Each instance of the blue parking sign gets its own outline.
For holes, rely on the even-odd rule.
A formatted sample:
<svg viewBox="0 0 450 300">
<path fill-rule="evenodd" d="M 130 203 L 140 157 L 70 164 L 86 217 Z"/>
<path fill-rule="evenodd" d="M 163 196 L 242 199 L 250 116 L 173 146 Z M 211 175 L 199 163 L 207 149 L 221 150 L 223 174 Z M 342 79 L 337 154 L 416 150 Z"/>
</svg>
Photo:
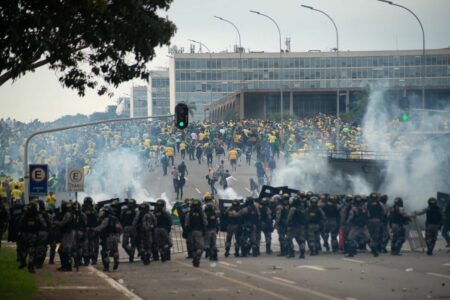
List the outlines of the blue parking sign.
<svg viewBox="0 0 450 300">
<path fill-rule="evenodd" d="M 30 196 L 38 196 L 47 195 L 48 191 L 48 184 L 47 186 L 48 178 L 48 165 L 42 164 L 36 165 L 38 164 L 34 165 L 30 165 L 29 167 L 30 181 L 29 188 L 29 192 Z"/>
</svg>

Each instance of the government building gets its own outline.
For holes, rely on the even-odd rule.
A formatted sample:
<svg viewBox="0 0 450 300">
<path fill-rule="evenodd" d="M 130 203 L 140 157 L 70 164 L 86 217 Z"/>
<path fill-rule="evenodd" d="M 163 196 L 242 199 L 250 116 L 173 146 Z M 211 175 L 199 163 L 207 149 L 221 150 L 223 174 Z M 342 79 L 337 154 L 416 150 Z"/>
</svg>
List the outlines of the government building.
<svg viewBox="0 0 450 300">
<path fill-rule="evenodd" d="M 195 103 L 194 121 L 208 119 L 215 121 L 226 119 L 263 118 L 281 117 L 281 102 L 283 102 L 283 115 L 301 117 L 314 115 L 318 113 L 331 114 L 341 113 L 347 112 L 352 108 L 360 93 L 368 89 L 384 89 L 387 101 L 398 102 L 407 100 L 411 108 L 441 109 L 450 108 L 450 48 L 427 50 L 422 60 L 422 50 L 379 51 L 301 52 L 269 53 L 263 52 L 235 53 L 175 53 L 170 60 L 169 72 L 170 108 L 172 112 L 176 103 L 183 102 L 190 104 Z M 424 102 L 422 98 L 422 86 L 424 90 Z"/>
</svg>

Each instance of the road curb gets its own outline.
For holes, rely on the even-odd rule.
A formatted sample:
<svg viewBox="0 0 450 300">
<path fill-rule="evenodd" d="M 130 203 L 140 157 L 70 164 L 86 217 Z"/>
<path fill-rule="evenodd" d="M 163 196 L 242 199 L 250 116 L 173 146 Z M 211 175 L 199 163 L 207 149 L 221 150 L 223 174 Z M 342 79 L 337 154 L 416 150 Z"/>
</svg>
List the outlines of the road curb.
<svg viewBox="0 0 450 300">
<path fill-rule="evenodd" d="M 143 300 L 143 299 L 122 285 L 120 284 L 112 278 L 104 273 L 98 270 L 94 267 L 89 265 L 88 269 L 90 270 L 99 277 L 103 279 L 112 287 L 124 295 L 129 299 L 134 300 Z"/>
</svg>

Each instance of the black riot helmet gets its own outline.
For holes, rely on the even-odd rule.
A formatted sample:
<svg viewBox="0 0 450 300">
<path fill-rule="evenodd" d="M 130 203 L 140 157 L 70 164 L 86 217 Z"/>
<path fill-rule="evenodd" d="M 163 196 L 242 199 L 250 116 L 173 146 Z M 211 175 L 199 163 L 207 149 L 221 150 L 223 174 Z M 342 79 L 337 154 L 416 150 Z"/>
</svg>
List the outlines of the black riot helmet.
<svg viewBox="0 0 450 300">
<path fill-rule="evenodd" d="M 327 201 L 329 205 L 333 205 L 337 203 L 337 196 L 333 194 L 330 194 L 328 197 Z"/>
<path fill-rule="evenodd" d="M 299 196 L 295 195 L 291 197 L 290 201 L 292 206 L 296 207 L 300 206 L 300 204 L 301 200 Z"/>
<path fill-rule="evenodd" d="M 245 204 L 246 206 L 250 206 L 254 204 L 254 200 L 253 197 L 247 197 L 245 200 Z"/>
<path fill-rule="evenodd" d="M 382 194 L 380 197 L 380 202 L 384 204 L 386 204 L 388 200 L 388 196 L 386 194 Z"/>
<path fill-rule="evenodd" d="M 283 207 L 284 206 L 290 205 L 289 204 L 289 195 L 287 194 L 283 194 L 281 199 Z"/>
<path fill-rule="evenodd" d="M 349 194 L 345 196 L 345 202 L 348 204 L 353 202 L 353 195 L 351 194 Z"/>
<path fill-rule="evenodd" d="M 270 202 L 269 198 L 265 197 L 263 197 L 261 201 L 261 205 L 263 206 L 267 206 L 271 203 Z"/>
<path fill-rule="evenodd" d="M 165 200 L 161 199 L 159 199 L 156 201 L 155 208 L 156 210 L 161 211 L 165 208 L 165 204 L 166 206 Z"/>
<path fill-rule="evenodd" d="M 353 202 L 355 206 L 362 206 L 364 203 L 363 198 L 359 195 L 355 195 L 353 199 Z"/>
<path fill-rule="evenodd" d="M 61 209 L 63 213 L 72 212 L 73 209 L 72 202 L 68 201 L 63 201 L 61 207 Z"/>
<path fill-rule="evenodd" d="M 148 204 L 146 203 L 141 203 L 139 206 L 139 211 L 144 213 L 148 213 L 150 210 L 150 208 Z"/>
<path fill-rule="evenodd" d="M 314 196 L 310 198 L 310 203 L 312 207 L 317 207 L 318 203 L 318 201 L 319 201 L 317 197 Z"/>
<path fill-rule="evenodd" d="M 376 192 L 372 192 L 369 196 L 369 201 L 378 201 L 379 197 L 377 193 Z"/>
<path fill-rule="evenodd" d="M 136 200 L 134 199 L 128 198 L 130 199 L 126 199 L 128 209 L 132 209 L 131 210 L 135 209 L 137 204 L 136 205 Z"/>
<path fill-rule="evenodd" d="M 25 207 L 25 211 L 27 215 L 32 216 L 36 215 L 38 211 L 38 204 L 35 202 L 29 202 Z"/>
<path fill-rule="evenodd" d="M 93 207 L 93 199 L 90 197 L 88 196 L 84 198 L 83 202 L 83 206 L 88 206 Z"/>
<path fill-rule="evenodd" d="M 193 211 L 197 211 L 197 212 L 201 210 L 201 204 L 200 200 L 196 199 L 193 199 L 191 202 L 191 210 Z"/>
<path fill-rule="evenodd" d="M 103 210 L 103 215 L 106 217 L 110 216 L 113 212 L 112 207 L 110 206 L 105 206 L 104 208 L 103 206 L 102 212 Z"/>
<path fill-rule="evenodd" d="M 46 209 L 44 200 L 38 200 L 39 211 L 45 211 L 45 209 Z"/>
<path fill-rule="evenodd" d="M 433 197 L 430 197 L 428 200 L 428 205 L 431 207 L 436 207 L 437 205 L 437 199 Z"/>
<path fill-rule="evenodd" d="M 396 197 L 394 200 L 394 206 L 401 207 L 403 207 L 403 199 L 400 197 Z"/>
<path fill-rule="evenodd" d="M 306 197 L 309 201 L 311 198 L 312 196 L 313 198 L 314 193 L 312 191 L 308 191 L 306 194 Z"/>
</svg>

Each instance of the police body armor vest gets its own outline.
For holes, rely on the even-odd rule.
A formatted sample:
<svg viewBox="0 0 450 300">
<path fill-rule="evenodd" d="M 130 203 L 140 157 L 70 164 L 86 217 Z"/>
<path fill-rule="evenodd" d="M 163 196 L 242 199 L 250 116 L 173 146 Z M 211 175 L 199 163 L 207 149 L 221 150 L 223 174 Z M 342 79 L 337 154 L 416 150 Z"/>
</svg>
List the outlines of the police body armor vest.
<svg viewBox="0 0 450 300">
<path fill-rule="evenodd" d="M 431 207 L 427 209 L 426 216 L 426 225 L 440 225 L 442 221 L 442 215 L 440 210 L 439 207 Z"/>
<path fill-rule="evenodd" d="M 256 225 L 258 221 L 258 217 L 257 212 L 255 207 L 248 207 L 248 213 L 246 217 L 244 219 L 246 224 L 249 225 Z"/>
<path fill-rule="evenodd" d="M 167 229 L 169 226 L 169 220 L 167 219 L 167 215 L 162 211 L 155 211 L 156 223 L 156 228 L 163 228 Z"/>
<path fill-rule="evenodd" d="M 380 219 L 380 221 L 383 217 L 383 210 L 382 206 L 378 203 L 369 203 L 367 208 L 368 208 L 369 215 L 371 219 Z"/>
<path fill-rule="evenodd" d="M 312 208 L 308 209 L 308 222 L 311 224 L 319 224 L 321 220 L 321 215 L 319 210 L 317 209 L 319 208 Z"/>
<path fill-rule="evenodd" d="M 337 219 L 339 215 L 339 213 L 336 205 L 326 205 L 322 208 L 324 212 L 326 217 L 329 219 Z"/>
<path fill-rule="evenodd" d="M 239 224 L 239 217 L 237 211 L 234 209 L 230 208 L 227 212 L 227 221 L 229 225 L 235 225 Z"/>
<path fill-rule="evenodd" d="M 217 228 L 218 223 L 217 218 L 217 216 L 215 212 L 211 210 L 209 210 L 205 212 L 208 223 L 207 226 L 208 229 L 213 229 Z"/>
<path fill-rule="evenodd" d="M 75 222 L 72 214 L 68 213 L 66 213 L 62 216 L 64 219 L 65 214 L 70 214 L 70 220 L 61 228 L 61 232 L 64 233 L 68 233 L 75 229 L 74 228 Z"/>
<path fill-rule="evenodd" d="M 108 224 L 103 233 L 106 236 L 114 234 L 118 233 L 117 232 L 117 228 L 116 226 L 118 222 L 118 219 L 114 216 L 110 216 L 112 215 L 108 216 Z"/>
<path fill-rule="evenodd" d="M 268 207 L 265 207 L 263 206 L 260 211 L 260 214 L 261 222 L 266 223 L 270 223 L 271 219 L 272 219 L 272 215 L 269 215 L 268 212 Z"/>
<path fill-rule="evenodd" d="M 23 232 L 36 234 L 39 231 L 40 227 L 38 221 L 38 217 L 37 215 L 35 216 L 25 216 L 24 219 L 23 227 L 21 229 Z"/>
<path fill-rule="evenodd" d="M 202 214 L 201 212 L 190 212 L 189 227 L 191 231 L 197 230 L 198 231 L 202 231 L 204 230 L 204 226 Z"/>
<path fill-rule="evenodd" d="M 306 216 L 304 212 L 301 208 L 297 207 L 296 206 L 293 216 L 289 225 L 290 226 L 295 227 L 299 227 L 306 224 Z"/>
<path fill-rule="evenodd" d="M 279 225 L 285 227 L 287 226 L 287 218 L 289 210 L 289 208 L 284 206 L 283 205 L 281 212 L 280 218 Z"/>
<path fill-rule="evenodd" d="M 131 226 L 136 215 L 136 214 L 135 210 L 130 209 L 126 209 L 123 213 L 122 218 L 122 225 L 125 226 Z"/>
<path fill-rule="evenodd" d="M 391 212 L 390 219 L 390 223 L 393 224 L 397 224 L 401 226 L 405 225 L 407 223 L 405 219 L 401 213 L 400 214 L 399 207 L 394 207 Z"/>
<path fill-rule="evenodd" d="M 87 222 L 87 227 L 90 228 L 95 227 L 97 224 L 97 217 L 93 210 L 89 209 L 85 209 L 84 212 L 86 216 Z"/>
<path fill-rule="evenodd" d="M 355 214 L 353 218 L 352 223 L 353 225 L 358 227 L 362 227 L 366 226 L 367 222 L 368 216 L 366 212 L 361 211 L 358 209 Z"/>
</svg>

